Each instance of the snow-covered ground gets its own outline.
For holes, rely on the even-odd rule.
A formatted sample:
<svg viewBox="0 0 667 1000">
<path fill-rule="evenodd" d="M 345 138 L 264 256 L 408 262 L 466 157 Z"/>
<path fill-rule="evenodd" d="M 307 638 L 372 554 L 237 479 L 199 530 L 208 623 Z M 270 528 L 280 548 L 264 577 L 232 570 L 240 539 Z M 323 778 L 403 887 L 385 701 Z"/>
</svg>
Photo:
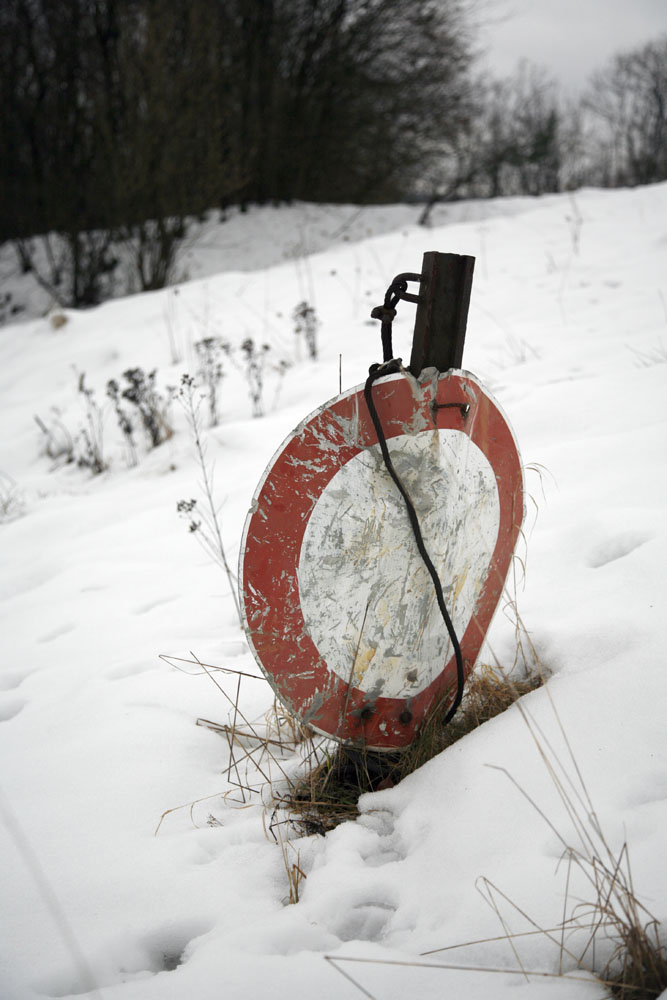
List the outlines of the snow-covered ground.
<svg viewBox="0 0 667 1000">
<path fill-rule="evenodd" d="M 367 317 L 395 273 L 419 269 L 425 249 L 471 254 L 477 258 L 464 364 L 487 384 L 509 416 L 521 447 L 530 497 L 521 552 L 526 574 L 510 594 L 551 679 L 523 702 L 572 776 L 575 772 L 552 708 L 552 698 L 606 836 L 616 852 L 628 841 L 636 893 L 658 921 L 667 922 L 667 658 L 665 654 L 667 427 L 667 184 L 648 188 L 440 208 L 429 231 L 414 225 L 420 209 L 291 208 L 258 210 L 207 230 L 186 264 L 193 279 L 172 290 L 117 300 L 58 322 L 47 316 L 0 329 L 1 448 L 0 453 L 0 636 L 2 926 L 0 996 L 9 1000 L 78 996 L 141 1000 L 266 996 L 331 1000 L 448 996 L 594 1000 L 605 990 L 565 958 L 568 980 L 511 971 L 559 972 L 560 948 L 542 935 L 503 940 L 419 955 L 505 934 L 555 927 L 590 891 L 581 881 L 566 887 L 564 844 L 516 786 L 532 797 L 571 847 L 579 844 L 518 706 L 474 732 L 398 786 L 363 798 L 361 818 L 326 835 L 293 842 L 287 850 L 306 873 L 297 905 L 286 904 L 289 888 L 282 852 L 265 833 L 261 801 L 242 809 L 225 803 L 227 746 L 220 734 L 195 724 L 198 717 L 227 722 L 230 705 L 205 673 L 177 671 L 158 657 L 168 654 L 258 674 L 239 628 L 225 577 L 175 513 L 178 500 L 200 497 L 201 476 L 184 412 L 177 399 L 171 405 L 172 436 L 130 468 L 105 384 L 130 368 L 156 369 L 161 391 L 197 369 L 194 342 L 217 335 L 238 346 L 246 337 L 270 345 L 264 392 L 266 416 L 255 420 L 242 371 L 226 358 L 218 427 L 203 431 L 228 553 L 234 562 L 253 490 L 273 452 L 301 418 L 338 391 L 340 354 L 343 388 L 359 384 L 380 354 L 378 325 Z M 104 413 L 104 473 L 47 458 L 35 415 L 62 441 L 86 425 L 85 397 L 76 390 L 81 373 Z M 307 299 L 319 317 L 320 358 L 314 363 L 294 334 L 293 309 Z M 510 608 L 491 626 L 490 647 L 500 662 L 511 667 L 517 647 Z M 264 680 L 245 680 L 240 696 L 245 715 L 259 720 L 273 700 Z M 414 308 L 402 303 L 395 326 L 395 354 L 408 358 Z M 495 894 L 505 924 L 481 893 L 492 882 L 528 917 Z M 339 962 L 345 977 L 325 956 L 383 960 L 375 964 Z M 5 290 L 26 291 L 6 273 Z"/>
</svg>

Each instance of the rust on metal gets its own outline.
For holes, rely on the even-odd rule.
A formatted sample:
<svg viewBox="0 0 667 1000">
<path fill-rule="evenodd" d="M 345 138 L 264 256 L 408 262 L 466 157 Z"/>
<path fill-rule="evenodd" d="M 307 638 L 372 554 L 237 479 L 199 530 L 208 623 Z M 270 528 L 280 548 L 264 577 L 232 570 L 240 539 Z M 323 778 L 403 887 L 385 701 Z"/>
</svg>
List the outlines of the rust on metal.
<svg viewBox="0 0 667 1000">
<path fill-rule="evenodd" d="M 434 367 L 440 372 L 461 368 L 468 312 L 471 294 L 475 257 L 431 251 L 424 253 L 410 365 L 410 371 L 417 377 L 424 368 Z"/>
</svg>

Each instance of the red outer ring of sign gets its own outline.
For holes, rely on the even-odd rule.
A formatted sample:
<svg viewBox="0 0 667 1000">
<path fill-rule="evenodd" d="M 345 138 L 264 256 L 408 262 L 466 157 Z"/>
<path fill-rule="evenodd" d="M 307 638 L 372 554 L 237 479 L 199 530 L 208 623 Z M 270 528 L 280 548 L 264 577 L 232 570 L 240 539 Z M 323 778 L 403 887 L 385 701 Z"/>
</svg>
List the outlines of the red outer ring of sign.
<svg viewBox="0 0 667 1000">
<path fill-rule="evenodd" d="M 409 745 L 430 709 L 440 698 L 452 702 L 456 688 L 456 667 L 453 655 L 430 685 L 411 699 L 379 698 L 369 704 L 368 696 L 330 671 L 308 633 L 300 605 L 297 569 L 306 524 L 321 494 L 339 469 L 362 450 L 378 443 L 363 395 L 363 386 L 329 402 L 305 419 L 279 449 L 258 487 L 246 524 L 241 553 L 241 598 L 246 634 L 256 659 L 281 700 L 295 714 L 318 731 L 343 741 L 386 750 Z M 374 400 L 387 440 L 416 429 L 434 429 L 434 411 L 438 429 L 452 428 L 468 435 L 486 456 L 496 475 L 500 506 L 500 521 L 497 542 L 476 608 L 463 636 L 459 636 L 466 674 L 472 669 L 499 601 L 523 519 L 523 476 L 517 447 L 511 430 L 499 408 L 472 376 L 451 371 L 437 380 L 436 404 L 458 404 L 471 407 L 464 418 L 458 405 L 432 409 L 433 381 L 422 385 L 422 401 L 415 397 L 414 383 L 402 376 L 390 376 L 374 384 Z"/>
</svg>

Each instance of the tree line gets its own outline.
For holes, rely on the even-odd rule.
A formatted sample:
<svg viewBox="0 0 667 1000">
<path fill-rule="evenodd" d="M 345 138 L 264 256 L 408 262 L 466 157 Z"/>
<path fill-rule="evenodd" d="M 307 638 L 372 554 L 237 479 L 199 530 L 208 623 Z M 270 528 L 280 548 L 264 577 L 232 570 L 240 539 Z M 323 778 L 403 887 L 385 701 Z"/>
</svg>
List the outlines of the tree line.
<svg viewBox="0 0 667 1000">
<path fill-rule="evenodd" d="M 428 201 L 564 190 L 584 183 L 611 185 L 644 183 L 667 177 L 667 38 L 617 58 L 593 80 L 584 101 L 567 106 L 547 76 L 527 66 L 509 80 L 476 79 L 464 0 L 218 0 L 4 0 L 0 8 L 0 241 L 13 240 L 21 261 L 63 304 L 88 305 L 105 298 L 114 279 L 119 244 L 132 259 L 137 288 L 159 288 L 169 280 L 178 248 L 193 220 L 209 209 L 271 201 L 390 202 L 418 196 Z"/>
</svg>

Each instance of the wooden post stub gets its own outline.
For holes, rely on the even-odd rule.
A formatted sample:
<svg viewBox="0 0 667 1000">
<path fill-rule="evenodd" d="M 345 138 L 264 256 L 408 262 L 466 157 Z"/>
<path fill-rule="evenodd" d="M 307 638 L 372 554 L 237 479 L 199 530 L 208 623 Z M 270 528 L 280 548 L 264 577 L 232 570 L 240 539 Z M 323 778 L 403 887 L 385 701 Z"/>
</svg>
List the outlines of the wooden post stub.
<svg viewBox="0 0 667 1000">
<path fill-rule="evenodd" d="M 423 258 L 421 281 L 409 370 L 417 377 L 424 368 L 435 367 L 440 373 L 452 368 L 461 369 L 468 311 L 471 294 L 475 257 L 449 253 L 425 252 Z"/>
</svg>

